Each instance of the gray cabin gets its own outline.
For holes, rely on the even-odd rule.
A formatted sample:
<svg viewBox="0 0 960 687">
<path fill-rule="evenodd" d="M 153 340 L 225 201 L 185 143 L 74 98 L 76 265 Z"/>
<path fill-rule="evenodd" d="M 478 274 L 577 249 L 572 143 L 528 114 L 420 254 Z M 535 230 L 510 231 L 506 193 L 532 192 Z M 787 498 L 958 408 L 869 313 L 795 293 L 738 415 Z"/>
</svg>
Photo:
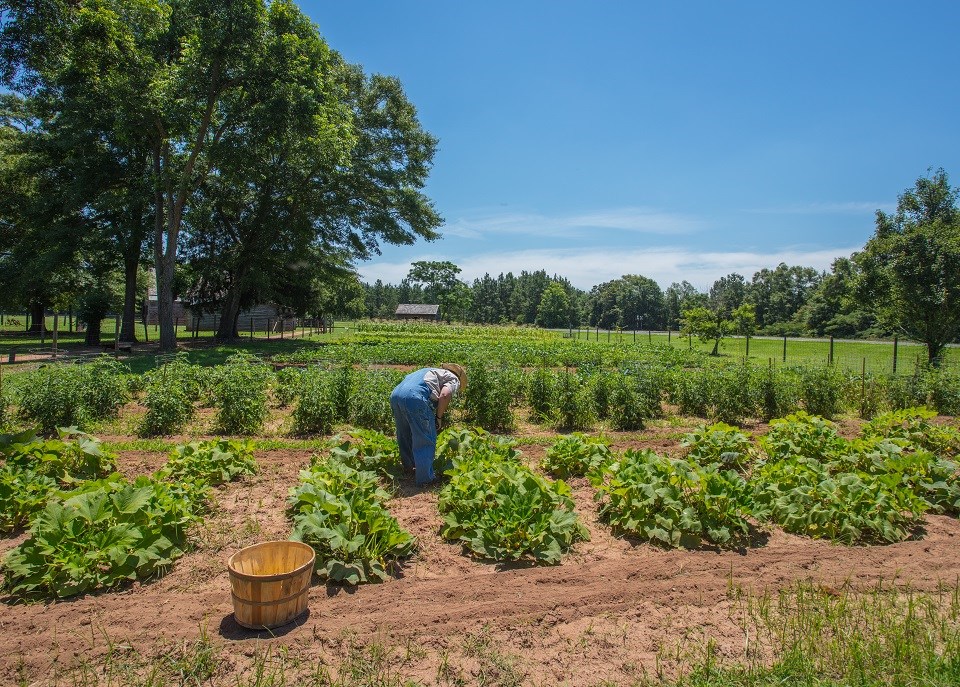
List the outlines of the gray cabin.
<svg viewBox="0 0 960 687">
<path fill-rule="evenodd" d="M 440 319 L 440 305 L 418 304 L 399 304 L 395 313 L 395 318 L 403 320 L 417 320 L 436 321 Z"/>
</svg>

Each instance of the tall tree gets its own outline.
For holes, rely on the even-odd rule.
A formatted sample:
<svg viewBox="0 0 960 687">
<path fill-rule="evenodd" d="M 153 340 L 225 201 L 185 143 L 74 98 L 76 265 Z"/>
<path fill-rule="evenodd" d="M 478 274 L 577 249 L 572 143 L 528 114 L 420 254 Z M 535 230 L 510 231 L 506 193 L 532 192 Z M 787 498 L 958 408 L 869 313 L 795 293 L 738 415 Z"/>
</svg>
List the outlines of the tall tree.
<svg viewBox="0 0 960 687">
<path fill-rule="evenodd" d="M 929 176 L 920 178 L 898 198 L 897 211 L 891 215 L 877 210 L 875 233 L 854 259 L 863 271 L 860 293 L 865 302 L 870 304 L 880 321 L 927 346 L 929 363 L 939 366 L 945 345 L 960 336 L 960 210 L 957 205 L 958 189 L 950 186 L 948 176 L 941 168 Z"/>
</svg>

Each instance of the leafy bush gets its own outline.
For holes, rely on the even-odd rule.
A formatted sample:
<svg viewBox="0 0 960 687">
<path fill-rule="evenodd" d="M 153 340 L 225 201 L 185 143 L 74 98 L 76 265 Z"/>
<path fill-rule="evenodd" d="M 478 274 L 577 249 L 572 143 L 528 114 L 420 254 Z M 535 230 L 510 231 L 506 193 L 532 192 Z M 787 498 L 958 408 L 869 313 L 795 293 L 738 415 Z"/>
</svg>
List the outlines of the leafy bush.
<svg viewBox="0 0 960 687">
<path fill-rule="evenodd" d="M 161 572 L 185 551 L 187 526 L 196 519 L 196 503 L 183 488 L 142 477 L 130 483 L 115 475 L 107 480 L 91 483 L 63 500 L 51 500 L 32 522 L 29 539 L 8 553 L 2 564 L 3 590 L 23 598 L 52 597 L 66 598 L 99 588 L 109 588 L 128 580 L 148 578 Z"/>
<path fill-rule="evenodd" d="M 59 484 L 51 477 L 37 473 L 32 470 L 20 468 L 9 463 L 0 466 L 0 532 L 7 533 L 24 526 L 28 523 L 32 515 L 43 508 L 52 495 L 58 492 Z"/>
<path fill-rule="evenodd" d="M 518 560 L 530 558 L 539 563 L 558 564 L 563 552 L 578 540 L 590 538 L 587 529 L 578 521 L 568 486 L 562 481 L 551 482 L 535 474 L 515 459 L 516 453 L 508 445 L 477 441 L 473 435 L 468 449 L 458 441 L 452 469 L 447 472 L 451 480 L 440 492 L 439 507 L 445 521 L 440 533 L 446 538 L 460 541 L 466 549 L 479 556 L 495 560 Z"/>
<path fill-rule="evenodd" d="M 632 535 L 662 546 L 693 548 L 699 547 L 704 540 L 721 547 L 735 546 L 744 543 L 749 536 L 750 490 L 743 478 L 734 471 L 721 471 L 716 464 L 702 467 L 691 462 L 660 456 L 648 450 L 641 451 L 627 450 L 621 459 L 607 465 L 592 478 L 597 491 L 595 498 L 600 502 L 600 515 L 618 532 Z"/>
<path fill-rule="evenodd" d="M 905 448 L 930 451 L 941 457 L 950 458 L 960 456 L 960 430 L 954 427 L 939 425 L 929 422 L 937 415 L 925 407 L 915 407 L 881 414 L 861 427 L 861 433 L 864 438 L 882 438 L 896 440 Z"/>
<path fill-rule="evenodd" d="M 531 411 L 531 420 L 542 423 L 551 421 L 555 403 L 557 382 L 553 372 L 545 368 L 539 368 L 532 373 L 529 382 L 527 396 Z"/>
<path fill-rule="evenodd" d="M 50 365 L 25 375 L 18 386 L 16 402 L 20 416 L 26 421 L 38 424 L 41 431 L 46 434 L 52 434 L 60 427 L 76 426 L 81 428 L 88 427 L 92 422 L 112 416 L 127 399 L 127 391 L 119 365 L 112 361 L 92 363 L 86 366 L 74 365 Z"/>
<path fill-rule="evenodd" d="M 246 354 L 241 353 L 231 356 L 219 370 L 218 379 L 214 389 L 215 402 L 217 407 L 216 425 L 222 433 L 244 435 L 255 434 L 260 431 L 267 416 L 267 386 L 272 374 L 270 370 L 257 359 Z"/>
<path fill-rule="evenodd" d="M 706 370 L 681 369 L 676 370 L 673 376 L 671 399 L 678 407 L 680 414 L 688 416 L 705 417 L 709 416 L 709 409 L 711 398 L 711 377 Z"/>
<path fill-rule="evenodd" d="M 390 496 L 380 487 L 376 473 L 356 470 L 335 459 L 330 459 L 300 473 L 300 484 L 291 490 L 289 504 L 294 520 L 292 539 L 309 544 L 316 552 L 316 572 L 328 580 L 356 585 L 365 582 L 386 580 L 389 576 L 387 569 L 390 563 L 409 555 L 415 547 L 415 539 L 401 527 L 382 505 Z"/>
<path fill-rule="evenodd" d="M 397 441 L 376 430 L 355 429 L 335 437 L 331 441 L 334 445 L 330 451 L 330 457 L 358 471 L 370 471 L 393 480 L 401 473 L 402 468 Z M 320 458 L 315 456 L 314 463 Z"/>
<path fill-rule="evenodd" d="M 301 379 L 301 383 L 299 399 L 293 413 L 293 432 L 298 435 L 321 434 L 326 434 L 330 432 L 336 419 L 336 410 L 331 396 L 330 375 L 319 368 L 311 368 L 305 372 Z"/>
<path fill-rule="evenodd" d="M 391 430 L 394 426 L 394 421 L 390 404 L 390 395 L 393 389 L 400 380 L 397 373 L 389 370 L 373 370 L 354 375 L 354 382 L 355 386 L 352 392 L 350 402 L 350 421 L 357 426 L 374 430 Z"/>
<path fill-rule="evenodd" d="M 514 427 L 514 419 L 512 409 L 514 398 L 512 378 L 503 367 L 499 370 L 488 367 L 483 361 L 475 361 L 469 365 L 469 383 L 464 396 L 464 408 L 467 422 L 490 430 L 509 431 Z"/>
<path fill-rule="evenodd" d="M 774 522 L 788 532 L 850 544 L 901 541 L 909 536 L 911 529 L 917 525 L 929 505 L 908 487 L 901 484 L 897 475 L 856 472 L 831 473 L 823 463 L 811 457 L 795 456 L 789 459 L 773 461 L 762 465 L 752 474 L 754 507 L 757 517 Z"/>
<path fill-rule="evenodd" d="M 572 375 L 568 373 L 561 377 L 556 388 L 556 407 L 554 413 L 554 423 L 556 428 L 562 431 L 580 431 L 590 429 L 596 419 L 593 404 L 593 400 L 590 387 L 580 375 Z"/>
<path fill-rule="evenodd" d="M 805 409 L 808 413 L 830 418 L 840 413 L 843 409 L 843 402 L 846 385 L 846 379 L 843 372 L 831 365 L 821 367 L 807 367 L 801 369 L 800 376 L 801 392 Z"/>
<path fill-rule="evenodd" d="M 170 454 L 166 464 L 157 474 L 158 478 L 181 482 L 201 483 L 213 486 L 232 481 L 238 476 L 256 474 L 257 465 L 253 455 L 253 442 L 223 439 L 213 439 L 177 446 Z"/>
<path fill-rule="evenodd" d="M 933 405 L 940 414 L 953 416 L 960 415 L 960 376 L 954 374 L 947 370 L 940 370 L 930 374 L 930 398 Z"/>
<path fill-rule="evenodd" d="M 736 424 L 756 414 L 758 407 L 754 394 L 755 386 L 752 382 L 751 367 L 746 364 L 723 368 L 714 372 L 710 387 L 710 416 L 717 421 Z"/>
<path fill-rule="evenodd" d="M 179 358 L 145 374 L 145 394 L 144 405 L 148 408 L 138 430 L 141 436 L 154 436 L 174 434 L 188 424 L 195 414 L 194 401 L 200 394 L 200 388 L 194 366 L 188 364 L 184 358 Z"/>
<path fill-rule="evenodd" d="M 800 397 L 799 382 L 796 371 L 792 370 L 778 370 L 771 365 L 763 369 L 755 371 L 752 379 L 760 417 L 765 421 L 769 421 L 774 418 L 783 417 L 800 409 Z"/>
<path fill-rule="evenodd" d="M 585 475 L 612 461 L 613 457 L 608 445 L 601 438 L 592 438 L 576 433 L 559 439 L 547 450 L 544 458 L 540 464 L 541 468 L 560 478 Z"/>
<path fill-rule="evenodd" d="M 750 436 L 736 428 L 721 422 L 709 426 L 701 425 L 695 431 L 684 436 L 680 443 L 688 449 L 687 458 L 702 466 L 717 464 L 723 467 L 743 472 L 750 466 L 756 454 L 756 450 Z"/>
<path fill-rule="evenodd" d="M 889 406 L 894 410 L 898 410 L 927 405 L 930 395 L 930 385 L 928 373 L 921 367 L 917 366 L 912 375 L 893 375 L 888 378 L 886 387 Z"/>
<path fill-rule="evenodd" d="M 275 373 L 275 384 L 273 388 L 273 394 L 278 406 L 282 408 L 290 405 L 300 395 L 302 378 L 306 371 L 299 367 L 283 367 Z"/>
<path fill-rule="evenodd" d="M 641 392 L 641 388 L 636 379 L 630 376 L 624 375 L 617 378 L 611 393 L 610 400 L 611 408 L 609 414 L 610 423 L 614 429 L 628 431 L 642 429 L 645 425 L 645 421 L 652 416 L 649 405 Z"/>
<path fill-rule="evenodd" d="M 590 376 L 588 382 L 593 399 L 593 404 L 597 419 L 605 420 L 610 417 L 613 389 L 624 376 L 620 373 L 609 373 L 601 371 Z"/>
</svg>

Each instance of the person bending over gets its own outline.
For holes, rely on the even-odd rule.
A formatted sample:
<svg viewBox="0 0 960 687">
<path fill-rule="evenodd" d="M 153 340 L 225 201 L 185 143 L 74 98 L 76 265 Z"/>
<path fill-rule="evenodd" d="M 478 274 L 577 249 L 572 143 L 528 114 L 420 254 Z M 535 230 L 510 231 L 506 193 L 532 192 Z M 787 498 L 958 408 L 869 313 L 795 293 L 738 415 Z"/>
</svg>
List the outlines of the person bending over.
<svg viewBox="0 0 960 687">
<path fill-rule="evenodd" d="M 422 486 L 435 481 L 433 465 L 436 451 L 437 434 L 441 426 L 442 419 L 453 396 L 466 387 L 467 379 L 464 367 L 453 363 L 444 363 L 438 368 L 423 368 L 409 374 L 392 391 L 390 399 L 401 460 L 405 471 L 414 473 L 416 484 Z"/>
</svg>

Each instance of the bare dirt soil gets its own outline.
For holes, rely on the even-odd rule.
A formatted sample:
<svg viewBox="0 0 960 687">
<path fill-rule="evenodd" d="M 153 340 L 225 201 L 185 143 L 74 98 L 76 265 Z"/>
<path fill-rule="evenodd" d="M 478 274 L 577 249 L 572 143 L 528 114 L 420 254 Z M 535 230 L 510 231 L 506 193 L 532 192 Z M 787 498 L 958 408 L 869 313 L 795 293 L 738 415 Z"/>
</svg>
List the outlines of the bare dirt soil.
<svg viewBox="0 0 960 687">
<path fill-rule="evenodd" d="M 352 589 L 317 583 L 310 590 L 309 615 L 274 633 L 244 631 L 233 619 L 226 560 L 245 545 L 289 536 L 290 524 L 283 512 L 288 491 L 311 458 L 308 450 L 259 451 L 260 474 L 220 488 L 208 518 L 193 533 L 195 548 L 159 580 L 68 601 L 0 606 L 0 684 L 45 683 L 51 674 L 82 661 L 95 661 L 119 647 L 151 656 L 173 644 L 208 637 L 223 648 L 228 659 L 216 669 L 225 682 L 248 666 L 256 652 L 282 645 L 305 665 L 337 665 L 353 645 L 376 642 L 393 648 L 394 668 L 405 678 L 428 684 L 497 684 L 574 685 L 629 684 L 644 675 L 654 675 L 677 650 L 713 639 L 721 657 L 742 658 L 745 642 L 739 592 L 777 591 L 807 580 L 827 590 L 863 590 L 892 584 L 933 593 L 960 580 L 960 522 L 950 517 L 929 516 L 919 539 L 888 546 L 846 547 L 769 530 L 752 548 L 737 551 L 665 550 L 615 537 L 598 519 L 591 486 L 583 479 L 570 480 L 578 511 L 592 534 L 556 567 L 502 566 L 475 560 L 441 538 L 436 488 L 423 490 L 403 481 L 389 509 L 419 541 L 419 551 L 402 565 L 396 580 Z M 614 449 L 649 447 L 661 452 L 677 452 L 676 429 L 660 428 L 644 440 L 614 441 Z M 121 469 L 127 476 L 152 471 L 164 462 L 164 454 L 130 450 L 120 456 Z M 533 462 L 543 456 L 544 446 L 523 446 L 524 455 Z M 25 539 L 22 535 L 0 540 L 0 555 Z"/>
</svg>

